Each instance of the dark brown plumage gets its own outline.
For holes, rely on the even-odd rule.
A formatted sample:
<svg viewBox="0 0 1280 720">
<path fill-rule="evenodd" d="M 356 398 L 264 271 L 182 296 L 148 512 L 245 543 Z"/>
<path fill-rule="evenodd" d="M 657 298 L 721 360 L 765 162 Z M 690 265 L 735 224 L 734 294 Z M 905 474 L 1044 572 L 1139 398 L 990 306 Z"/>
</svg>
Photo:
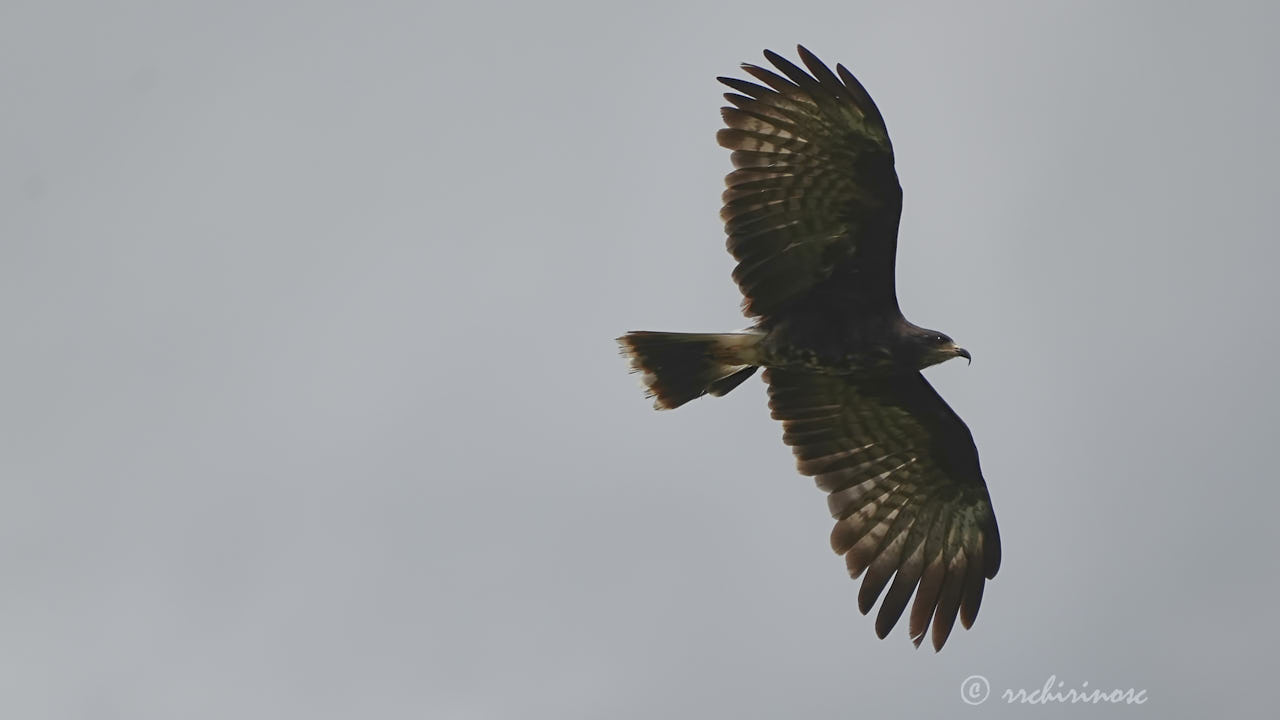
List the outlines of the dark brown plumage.
<svg viewBox="0 0 1280 720">
<path fill-rule="evenodd" d="M 724 95 L 733 106 L 721 109 L 726 128 L 717 132 L 718 143 L 733 151 L 730 158 L 736 170 L 727 176 L 722 215 L 729 238 L 727 247 L 739 262 L 733 275 L 745 297 L 744 310 L 750 316 L 771 317 L 807 301 L 827 308 L 842 307 L 855 312 L 897 312 L 893 275 L 897 230 L 903 195 L 894 168 L 893 150 L 880 112 L 857 80 L 842 66 L 836 66 L 843 82 L 805 49 L 799 50 L 813 77 L 772 51 L 764 54 L 787 77 L 747 64 L 742 68 L 765 85 L 728 78 L 719 80 L 737 92 Z"/>
<path fill-rule="evenodd" d="M 727 334 L 632 332 L 618 339 L 660 409 L 675 408 L 703 394 L 724 395 L 764 366 L 773 417 L 783 422 L 784 442 L 794 450 L 800 472 L 817 478 L 836 521 L 830 540 L 854 577 L 863 577 L 857 603 L 864 615 L 880 600 L 875 626 L 881 638 L 897 623 L 913 597 L 907 628 L 917 646 L 931 626 L 934 649 L 942 648 L 958 616 L 966 628 L 975 621 L 986 580 L 995 576 L 1000 562 L 999 534 L 970 430 L 918 372 L 954 356 L 971 357 L 945 335 L 910 323 L 900 313 L 894 283 L 894 265 L 902 196 L 885 121 L 863 86 L 841 65 L 833 72 L 801 46 L 803 69 L 772 52 L 764 53 L 777 71 L 745 64 L 742 68 L 758 82 L 720 77 L 730 89 L 717 141 L 733 153 L 722 212 L 731 253 L 737 261 L 733 276 L 744 296 L 743 311 L 756 322 L 748 332 Z"/>
</svg>

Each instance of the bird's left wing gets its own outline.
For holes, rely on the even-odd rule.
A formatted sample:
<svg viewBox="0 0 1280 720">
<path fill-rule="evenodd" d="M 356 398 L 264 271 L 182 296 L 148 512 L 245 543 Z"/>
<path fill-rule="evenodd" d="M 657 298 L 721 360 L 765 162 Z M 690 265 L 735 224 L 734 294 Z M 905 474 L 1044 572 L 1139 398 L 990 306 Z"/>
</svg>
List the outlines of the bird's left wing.
<svg viewBox="0 0 1280 720">
<path fill-rule="evenodd" d="M 986 580 L 995 576 L 1000 562 L 1000 536 L 969 429 L 917 371 L 867 379 L 771 368 L 765 372 L 773 418 L 783 421 L 785 442 L 793 448 L 801 474 L 815 476 L 819 487 L 828 492 L 830 509 L 837 522 L 831 535 L 833 550 L 845 556 L 852 577 L 865 574 L 859 593 L 859 609 L 866 615 L 889 585 L 876 619 L 876 632 L 882 639 L 899 620 L 914 590 L 915 598 L 909 618 L 909 632 L 917 646 L 932 622 L 932 644 L 939 650 L 952 630 L 958 612 L 966 629 L 975 621 Z"/>
</svg>

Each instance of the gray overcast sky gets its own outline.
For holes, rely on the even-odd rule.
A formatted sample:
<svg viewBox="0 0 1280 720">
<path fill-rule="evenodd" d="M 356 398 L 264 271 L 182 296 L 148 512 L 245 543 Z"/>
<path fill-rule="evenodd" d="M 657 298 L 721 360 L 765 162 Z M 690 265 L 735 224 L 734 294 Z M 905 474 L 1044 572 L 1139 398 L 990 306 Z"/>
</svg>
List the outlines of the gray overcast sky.
<svg viewBox="0 0 1280 720">
<path fill-rule="evenodd" d="M 981 673 L 994 690 L 983 711 L 1005 716 L 1238 716 L 1272 706 L 1276 594 L 1277 305 L 1278 13 L 1272 4 L 1188 3 L 541 3 L 455 6 L 415 3 L 9 2 L 0 14 L 0 542 L 0 715 L 9 718 L 852 718 L 965 714 L 960 682 Z M 793 57 L 796 41 L 855 70 L 886 114 L 906 195 L 898 263 L 900 299 L 909 318 L 952 334 L 976 359 L 934 368 L 927 376 L 974 430 L 1002 530 L 1005 560 L 973 631 L 957 631 L 941 654 L 911 648 L 904 626 L 879 642 L 828 539 L 825 497 L 795 470 L 758 382 L 666 415 L 652 412 L 611 341 L 625 329 L 728 330 L 743 327 L 717 212 L 727 153 L 715 145 L 721 75 L 773 48 Z M 1005 688 L 1037 689 L 1053 674 L 1070 686 L 1147 689 L 1144 707 L 1008 707 L 996 697 Z"/>
</svg>

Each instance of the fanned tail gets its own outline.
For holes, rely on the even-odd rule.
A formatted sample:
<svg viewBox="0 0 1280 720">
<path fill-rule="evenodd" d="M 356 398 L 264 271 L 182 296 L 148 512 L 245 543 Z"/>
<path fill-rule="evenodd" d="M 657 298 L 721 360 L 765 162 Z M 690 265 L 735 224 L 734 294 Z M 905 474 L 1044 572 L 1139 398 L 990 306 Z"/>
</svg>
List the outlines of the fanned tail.
<svg viewBox="0 0 1280 720">
<path fill-rule="evenodd" d="M 718 334 L 635 331 L 618 338 L 623 354 L 630 359 L 633 371 L 641 372 L 648 396 L 655 399 L 655 409 L 673 409 L 705 394 L 721 396 L 738 386 L 756 371 L 758 362 L 756 347 L 763 335 L 754 332 Z"/>
</svg>

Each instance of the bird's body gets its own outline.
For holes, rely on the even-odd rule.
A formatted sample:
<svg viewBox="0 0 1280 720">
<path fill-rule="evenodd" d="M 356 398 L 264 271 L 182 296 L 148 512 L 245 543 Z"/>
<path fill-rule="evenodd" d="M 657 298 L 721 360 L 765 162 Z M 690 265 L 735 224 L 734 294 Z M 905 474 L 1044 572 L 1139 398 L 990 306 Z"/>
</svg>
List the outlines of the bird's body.
<svg viewBox="0 0 1280 720">
<path fill-rule="evenodd" d="M 677 407 L 699 396 L 726 394 L 763 367 L 773 416 L 783 422 L 785 442 L 793 448 L 800 472 L 817 478 L 836 520 L 831 543 L 855 577 L 865 573 L 858 604 L 865 614 L 885 592 L 875 627 L 882 638 L 897 621 L 914 593 L 908 629 L 917 645 L 931 624 L 935 649 L 945 643 L 958 613 L 967 628 L 976 616 L 985 580 L 995 576 L 1000 556 L 999 537 L 970 431 L 924 379 L 919 370 L 954 357 L 971 357 L 944 334 L 917 326 L 902 317 L 895 293 L 894 268 L 902 195 L 883 118 L 863 86 L 840 65 L 834 73 L 802 47 L 798 50 L 808 72 L 771 52 L 765 55 L 782 74 L 746 64 L 743 68 L 762 84 L 720 77 L 731 89 L 718 142 L 731 150 L 735 170 L 726 177 L 723 212 L 729 249 L 738 262 L 733 275 L 744 295 L 744 311 L 756 321 L 751 331 L 725 334 L 632 332 L 618 339 L 661 410 Z"/>
<path fill-rule="evenodd" d="M 798 315 L 773 324 L 762 336 L 758 352 L 759 366 L 768 368 L 806 370 L 830 374 L 849 374 L 887 372 L 898 372 L 907 367 L 918 370 L 933 364 L 918 353 L 915 344 L 897 341 L 929 331 L 909 323 L 900 317 L 871 317 L 857 323 L 841 316 Z"/>
</svg>

